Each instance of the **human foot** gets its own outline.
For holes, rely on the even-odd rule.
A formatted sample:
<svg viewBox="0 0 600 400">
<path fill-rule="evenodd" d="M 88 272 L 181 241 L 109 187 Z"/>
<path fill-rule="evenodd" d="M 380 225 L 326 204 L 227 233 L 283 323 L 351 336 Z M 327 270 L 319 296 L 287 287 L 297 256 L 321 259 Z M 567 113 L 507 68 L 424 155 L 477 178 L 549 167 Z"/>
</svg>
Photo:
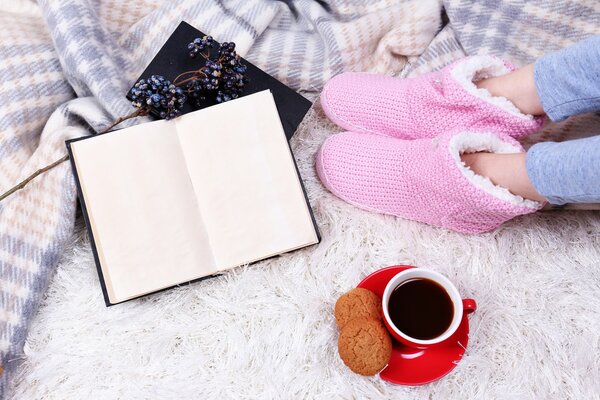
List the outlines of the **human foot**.
<svg viewBox="0 0 600 400">
<path fill-rule="evenodd" d="M 523 151 L 522 147 L 513 139 L 490 133 L 469 132 L 447 133 L 433 139 L 402 140 L 384 136 L 347 132 L 331 136 L 324 142 L 317 155 L 316 164 L 317 173 L 327 189 L 340 198 L 360 208 L 380 213 L 389 214 L 467 233 L 477 233 L 491 230 L 513 217 L 534 212 L 543 204 L 513 195 L 506 189 L 495 185 L 488 179 L 474 173 L 463 164 L 460 157 L 462 153 L 484 151 L 495 153 L 518 153 Z"/>
<path fill-rule="evenodd" d="M 547 202 L 546 198 L 537 192 L 530 180 L 527 174 L 526 163 L 526 153 L 517 153 L 503 154 L 483 152 L 478 152 L 474 153 L 466 153 L 462 154 L 461 159 L 468 168 L 472 170 L 475 174 L 486 177 L 494 184 L 505 188 L 515 195 L 521 196 L 523 198 L 540 202 Z"/>
<path fill-rule="evenodd" d="M 478 88 L 474 82 L 508 73 L 513 69 L 498 58 L 486 56 L 473 56 L 458 61 L 441 70 L 410 79 L 405 79 L 365 73 L 344 73 L 335 77 L 326 84 L 321 95 L 321 104 L 327 116 L 335 123 L 344 128 L 355 132 L 381 134 L 406 139 L 434 137 L 440 133 L 461 129 L 499 132 L 516 138 L 524 136 L 536 131 L 542 126 L 544 118 L 524 114 L 508 100 L 503 97 L 494 96 L 484 88 Z"/>
<path fill-rule="evenodd" d="M 493 96 L 506 98 L 519 109 L 522 113 L 541 116 L 545 113 L 538 94 L 535 82 L 535 68 L 533 63 L 513 71 L 507 74 L 488 78 L 475 83 L 478 88 L 485 89 Z"/>
</svg>

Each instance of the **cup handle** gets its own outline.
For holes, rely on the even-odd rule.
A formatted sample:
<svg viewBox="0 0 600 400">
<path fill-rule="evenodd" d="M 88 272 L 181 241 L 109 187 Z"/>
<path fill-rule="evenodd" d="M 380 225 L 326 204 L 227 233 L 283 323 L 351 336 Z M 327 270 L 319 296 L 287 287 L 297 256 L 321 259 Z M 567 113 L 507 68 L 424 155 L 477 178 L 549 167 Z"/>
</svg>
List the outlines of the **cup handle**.
<svg viewBox="0 0 600 400">
<path fill-rule="evenodd" d="M 477 304 L 475 300 L 473 299 L 463 299 L 463 309 L 465 314 L 470 314 L 476 310 L 477 308 Z"/>
</svg>

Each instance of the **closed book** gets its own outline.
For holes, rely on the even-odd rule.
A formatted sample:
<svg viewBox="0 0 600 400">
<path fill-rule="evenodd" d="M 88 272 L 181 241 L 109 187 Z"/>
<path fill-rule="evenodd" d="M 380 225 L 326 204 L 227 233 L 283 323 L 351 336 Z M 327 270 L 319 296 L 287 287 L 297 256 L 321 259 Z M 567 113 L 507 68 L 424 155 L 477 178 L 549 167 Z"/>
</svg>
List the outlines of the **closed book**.
<svg viewBox="0 0 600 400">
<path fill-rule="evenodd" d="M 241 62 L 247 66 L 246 76 L 248 80 L 241 96 L 248 95 L 269 89 L 274 97 L 286 136 L 290 139 L 293 135 L 304 116 L 313 104 L 301 95 L 247 60 L 242 57 Z M 170 36 L 137 80 L 155 75 L 161 75 L 172 82 L 180 75 L 200 68 L 205 60 L 200 56 L 190 59 L 187 44 L 199 37 L 203 37 L 205 34 L 186 22 L 182 21 Z M 194 104 L 189 100 L 182 109 L 183 114 L 216 104 L 214 98 L 209 96 L 205 101 L 198 105 Z M 219 42 L 214 40 L 215 46 L 210 49 L 211 53 L 216 53 L 219 47 Z"/>
</svg>

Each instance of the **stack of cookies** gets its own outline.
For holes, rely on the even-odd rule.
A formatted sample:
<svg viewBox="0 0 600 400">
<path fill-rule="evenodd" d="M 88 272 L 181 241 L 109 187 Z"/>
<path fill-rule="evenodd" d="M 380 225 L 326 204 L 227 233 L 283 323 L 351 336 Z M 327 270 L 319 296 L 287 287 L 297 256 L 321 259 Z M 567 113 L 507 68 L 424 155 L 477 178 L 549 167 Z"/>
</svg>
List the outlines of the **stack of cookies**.
<svg viewBox="0 0 600 400">
<path fill-rule="evenodd" d="M 378 374 L 388 363 L 392 353 L 392 344 L 391 337 L 381 319 L 381 299 L 371 291 L 361 288 L 355 288 L 341 296 L 335 304 L 335 316 L 340 333 L 338 341 L 338 350 L 341 358 L 350 369 L 359 374 L 368 376 Z"/>
</svg>

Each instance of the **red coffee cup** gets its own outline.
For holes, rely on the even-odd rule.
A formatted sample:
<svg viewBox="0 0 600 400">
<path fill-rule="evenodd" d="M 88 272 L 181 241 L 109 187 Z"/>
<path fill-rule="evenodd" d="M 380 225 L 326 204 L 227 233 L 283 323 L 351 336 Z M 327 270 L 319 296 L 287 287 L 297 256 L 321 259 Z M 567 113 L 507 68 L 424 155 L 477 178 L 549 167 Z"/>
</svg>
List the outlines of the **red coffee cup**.
<svg viewBox="0 0 600 400">
<path fill-rule="evenodd" d="M 405 345 L 421 349 L 441 344 L 453 335 L 460 325 L 464 314 L 468 314 L 476 310 L 476 302 L 472 299 L 462 299 L 456 287 L 444 276 L 434 271 L 420 268 L 409 268 L 395 275 L 387 284 L 382 297 L 383 320 L 387 328 L 393 337 Z M 389 308 L 389 302 L 391 294 L 398 286 L 407 281 L 416 279 L 427 279 L 433 281 L 442 287 L 448 294 L 453 304 L 454 313 L 449 327 L 440 335 L 432 339 L 424 340 L 411 337 L 396 327 L 390 317 Z"/>
</svg>

